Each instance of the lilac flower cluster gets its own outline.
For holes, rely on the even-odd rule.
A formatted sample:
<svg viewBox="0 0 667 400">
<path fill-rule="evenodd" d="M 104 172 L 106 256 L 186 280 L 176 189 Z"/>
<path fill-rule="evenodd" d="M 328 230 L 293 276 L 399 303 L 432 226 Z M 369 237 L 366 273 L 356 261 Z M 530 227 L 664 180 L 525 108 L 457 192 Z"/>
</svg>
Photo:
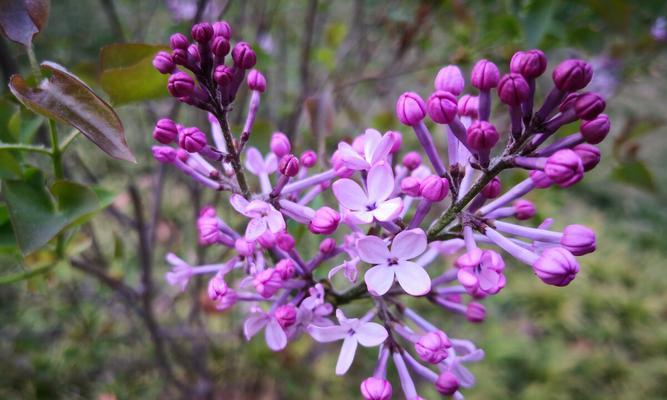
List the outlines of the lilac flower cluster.
<svg viewBox="0 0 667 400">
<path fill-rule="evenodd" d="M 250 45 L 241 41 L 230 47 L 231 29 L 226 22 L 196 24 L 192 29 L 193 43 L 177 32 L 171 39 L 172 52 L 159 52 L 153 63 L 160 72 L 170 74 L 168 89 L 175 98 L 209 113 L 211 139 L 197 127 L 184 127 L 166 118 L 158 121 L 152 136 L 162 144 L 153 148 L 154 159 L 174 166 L 208 188 L 230 192 L 229 203 L 243 222 L 239 231 L 222 219 L 212 205 L 202 209 L 197 224 L 201 246 L 223 246 L 233 250 L 230 257 L 219 264 L 192 266 L 171 253 L 166 258 L 172 269 L 165 278 L 182 291 L 194 275 L 209 275 L 208 296 L 220 311 L 236 306 L 248 313 L 242 330 L 248 340 L 262 331 L 268 347 L 277 352 L 305 333 L 318 342 L 342 341 L 335 374 L 346 374 L 353 362 L 358 346 L 380 348 L 374 375 L 361 382 L 361 395 L 368 400 L 390 399 L 394 390 L 387 376 L 387 364 L 393 362 L 406 399 L 419 399 L 413 376 L 431 383 L 441 394 L 463 399 L 460 389 L 473 387 L 475 378 L 464 364 L 481 360 L 485 353 L 468 340 L 452 338 L 412 308 L 414 296 L 475 323 L 485 320 L 486 310 L 479 300 L 500 293 L 508 281 L 504 252 L 532 270 L 547 285 L 566 286 L 579 273 L 578 257 L 596 250 L 596 234 L 584 225 L 567 225 L 562 231 L 552 230 L 550 217 L 533 228 L 514 222 L 532 219 L 536 206 L 522 197 L 534 190 L 558 186 L 565 189 L 579 182 L 600 160 L 598 145 L 611 129 L 602 96 L 582 91 L 592 79 L 592 66 L 583 60 L 567 60 L 556 66 L 552 73 L 553 87 L 535 112 L 536 79 L 546 71 L 548 61 L 541 50 L 518 51 L 512 58 L 506 75 L 490 60 L 481 60 L 473 66 L 470 82 L 478 94 L 463 94 L 465 83 L 461 70 L 452 64 L 441 69 L 435 79 L 435 90 L 425 102 L 416 92 L 406 92 L 397 99 L 396 116 L 401 123 L 411 128 L 423 152 L 402 152 L 402 135 L 397 131 L 381 132 L 369 128 L 350 143 L 341 142 L 329 160 L 308 149 L 296 156 L 289 138 L 279 131 L 273 134 L 268 155 L 247 145 L 267 79 L 254 68 L 256 56 Z M 240 135 L 233 135 L 226 119 L 243 81 L 251 92 L 246 121 Z M 306 226 L 309 233 L 323 236 L 315 255 L 307 260 L 289 230 L 287 219 Z M 525 180 L 504 190 L 499 174 L 510 167 L 528 171 Z M 347 317 L 342 306 L 359 299 L 371 299 L 373 306 L 359 317 Z M 426 123 L 428 117 L 447 140 L 447 158 L 442 156 Z M 497 95 L 502 104 L 495 108 L 509 113 L 508 123 L 489 119 Z M 556 138 L 559 127 L 579 121 L 580 132 Z M 321 197 L 332 206 L 311 207 L 317 197 Z M 456 257 L 452 266 L 443 268 L 444 256 Z M 345 281 L 346 290 L 334 288 L 333 282 Z M 231 50 L 231 66 L 224 64 Z M 247 182 L 246 173 L 256 178 Z"/>
</svg>

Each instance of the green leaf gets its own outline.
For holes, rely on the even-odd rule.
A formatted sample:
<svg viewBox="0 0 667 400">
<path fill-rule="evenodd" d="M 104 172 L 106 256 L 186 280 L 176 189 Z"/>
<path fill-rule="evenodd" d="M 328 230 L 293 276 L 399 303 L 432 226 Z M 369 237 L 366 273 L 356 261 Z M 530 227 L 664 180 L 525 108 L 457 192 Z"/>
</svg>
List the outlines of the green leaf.
<svg viewBox="0 0 667 400">
<path fill-rule="evenodd" d="M 617 165 L 612 172 L 612 178 L 620 182 L 626 183 L 640 189 L 652 192 L 655 192 L 657 188 L 654 180 L 653 175 L 646 165 L 641 161 L 632 161 Z"/>
<path fill-rule="evenodd" d="M 102 87 L 109 96 L 114 104 L 118 105 L 168 96 L 166 88 L 168 77 L 156 71 L 152 64 L 152 59 L 158 51 L 169 49 L 162 45 L 136 44 L 113 44 L 102 48 L 100 55 L 101 74 L 100 79 Z"/>
<path fill-rule="evenodd" d="M 8 251 L 17 250 L 16 241 L 11 224 L 9 217 L 9 213 L 7 207 L 3 205 L 0 205 L 0 252 L 4 253 Z"/>
<path fill-rule="evenodd" d="M 0 150 L 0 179 L 17 178 L 21 176 L 22 169 L 20 163 L 12 153 L 11 151 L 7 150 Z"/>
<path fill-rule="evenodd" d="M 539 45 L 546 32 L 550 29 L 557 3 L 552 0 L 533 0 L 527 5 L 522 23 L 524 38 L 527 48 L 533 48 Z"/>
<path fill-rule="evenodd" d="M 50 5 L 50 0 L 0 0 L 0 28 L 5 36 L 9 39 L 26 47 L 31 45 L 33 37 L 42 30 L 48 18 Z"/>
<path fill-rule="evenodd" d="M 90 140 L 106 153 L 115 158 L 135 162 L 135 158 L 128 147 L 125 139 L 123 125 L 112 107 L 94 93 L 86 84 L 59 65 L 51 62 L 45 62 L 41 64 L 43 70 L 50 72 L 51 76 L 40 83 L 39 87 L 31 88 L 20 75 L 13 75 L 10 80 L 10 90 L 25 106 L 37 113 L 77 128 Z"/>
</svg>

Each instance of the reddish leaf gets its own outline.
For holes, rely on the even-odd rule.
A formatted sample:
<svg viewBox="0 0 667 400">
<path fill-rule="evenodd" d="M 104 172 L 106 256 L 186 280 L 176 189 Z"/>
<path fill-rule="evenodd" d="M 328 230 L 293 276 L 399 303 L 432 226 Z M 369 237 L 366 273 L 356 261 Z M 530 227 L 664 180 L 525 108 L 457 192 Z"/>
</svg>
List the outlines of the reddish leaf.
<svg viewBox="0 0 667 400">
<path fill-rule="evenodd" d="M 124 129 L 119 118 L 111 106 L 99 97 L 83 82 L 60 65 L 50 62 L 45 62 L 41 64 L 42 69 L 51 73 L 50 77 L 42 81 L 38 87 L 34 88 L 29 87 L 24 79 L 18 75 L 13 75 L 10 80 L 10 90 L 24 105 L 35 112 L 77 128 L 90 140 L 106 153 L 113 157 L 134 162 L 135 158 L 127 145 L 124 135 Z"/>
<path fill-rule="evenodd" d="M 0 0 L 0 28 L 5 36 L 11 40 L 30 47 L 33 37 L 43 29 L 48 19 L 50 4 L 50 0 Z"/>
</svg>

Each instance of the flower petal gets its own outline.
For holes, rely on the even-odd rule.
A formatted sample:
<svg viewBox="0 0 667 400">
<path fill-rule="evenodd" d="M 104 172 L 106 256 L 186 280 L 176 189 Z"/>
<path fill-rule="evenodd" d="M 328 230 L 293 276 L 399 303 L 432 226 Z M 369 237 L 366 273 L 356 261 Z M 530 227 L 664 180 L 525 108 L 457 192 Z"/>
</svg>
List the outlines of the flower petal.
<svg viewBox="0 0 667 400">
<path fill-rule="evenodd" d="M 266 218 L 252 218 L 249 222 L 246 228 L 245 234 L 245 238 L 250 241 L 256 241 L 259 237 L 263 235 L 267 228 Z"/>
<path fill-rule="evenodd" d="M 287 344 L 287 339 L 286 335 L 284 331 L 278 322 L 275 318 L 271 318 L 266 327 L 265 332 L 265 339 L 268 346 L 271 350 L 275 351 L 279 351 L 285 348 Z"/>
<path fill-rule="evenodd" d="M 479 282 L 477 277 L 472 271 L 467 268 L 463 268 L 458 271 L 457 276 L 459 282 L 465 287 L 476 287 Z"/>
<path fill-rule="evenodd" d="M 427 272 L 420 266 L 414 262 L 406 261 L 402 261 L 396 266 L 394 268 L 397 280 L 405 292 L 413 296 L 419 296 L 427 294 L 431 289 L 431 281 Z"/>
<path fill-rule="evenodd" d="M 263 314 L 258 313 L 250 315 L 245 321 L 243 329 L 246 340 L 249 340 L 267 324 L 267 317 Z"/>
<path fill-rule="evenodd" d="M 373 216 L 373 212 L 367 211 L 348 211 L 344 218 L 344 222 L 357 225 L 362 224 L 367 224 L 372 223 L 374 218 Z"/>
<path fill-rule="evenodd" d="M 270 152 L 266 157 L 264 161 L 264 171 L 268 174 L 270 174 L 276 171 L 278 167 L 278 160 L 276 155 L 272 152 Z"/>
<path fill-rule="evenodd" d="M 385 263 L 392 256 L 384 240 L 376 236 L 366 236 L 356 241 L 356 248 L 360 258 L 367 263 L 375 265 Z"/>
<path fill-rule="evenodd" d="M 382 265 L 378 265 L 370 269 L 365 273 L 364 278 L 365 282 L 370 293 L 377 296 L 381 296 L 388 292 L 393 283 L 395 274 L 393 269 L 384 264 Z"/>
<path fill-rule="evenodd" d="M 365 170 L 371 167 L 370 166 L 367 161 L 348 144 L 343 142 L 339 144 L 338 148 L 338 152 L 341 160 L 342 160 L 346 167 L 355 170 Z"/>
<path fill-rule="evenodd" d="M 371 322 L 367 322 L 369 323 L 361 324 L 355 331 L 355 337 L 362 346 L 369 347 L 377 346 L 384 342 L 388 336 L 386 329 L 381 325 L 377 323 Z"/>
<path fill-rule="evenodd" d="M 401 198 L 396 197 L 378 204 L 376 209 L 372 211 L 372 215 L 379 221 L 385 222 L 386 221 L 391 221 L 399 216 L 403 208 L 403 203 Z"/>
<path fill-rule="evenodd" d="M 246 153 L 246 158 L 245 165 L 246 169 L 250 171 L 253 175 L 258 175 L 264 171 L 265 167 L 263 158 L 261 154 L 258 149 L 254 147 L 249 147 Z"/>
<path fill-rule="evenodd" d="M 422 254 L 427 249 L 427 237 L 422 229 L 417 228 L 415 229 L 407 230 L 400 233 L 393 239 L 391 250 L 391 255 L 399 259 L 408 260 L 416 257 Z"/>
<path fill-rule="evenodd" d="M 367 180 L 368 198 L 372 203 L 377 203 L 382 202 L 390 196 L 394 189 L 394 176 L 390 165 L 383 163 L 372 167 L 368 174 Z"/>
<path fill-rule="evenodd" d="M 369 201 L 367 195 L 357 183 L 350 179 L 341 179 L 332 184 L 332 189 L 337 200 L 345 207 L 352 210 L 364 210 Z"/>
<path fill-rule="evenodd" d="M 238 212 L 243 215 L 245 215 L 245 210 L 249 203 L 244 197 L 238 194 L 234 194 L 230 199 L 230 203 L 234 209 Z"/>
<path fill-rule="evenodd" d="M 267 223 L 269 228 L 272 233 L 277 233 L 281 232 L 285 229 L 286 225 L 282 214 L 278 211 L 272 208 L 271 208 L 266 218 Z"/>
<path fill-rule="evenodd" d="M 345 374 L 349 369 L 354 359 L 354 358 L 358 344 L 356 339 L 352 336 L 346 336 L 341 349 L 337 363 L 336 368 L 336 374 L 341 375 Z"/>
<path fill-rule="evenodd" d="M 389 134 L 385 134 L 375 147 L 372 154 L 370 158 L 371 165 L 374 165 L 385 159 L 389 154 L 394 143 L 393 137 Z M 369 153 L 366 153 L 367 158 L 369 157 Z"/>
<path fill-rule="evenodd" d="M 348 333 L 348 329 L 337 325 L 331 326 L 317 326 L 311 324 L 306 329 L 311 336 L 315 341 L 323 343 L 335 341 L 343 339 Z"/>
<path fill-rule="evenodd" d="M 488 291 L 497 287 L 500 279 L 500 274 L 493 270 L 487 268 L 483 270 L 478 274 L 479 284 L 480 288 L 485 291 Z"/>
<path fill-rule="evenodd" d="M 245 207 L 244 214 L 245 215 L 252 218 L 262 217 L 269 211 L 270 205 L 263 201 L 259 200 L 253 200 Z"/>
</svg>

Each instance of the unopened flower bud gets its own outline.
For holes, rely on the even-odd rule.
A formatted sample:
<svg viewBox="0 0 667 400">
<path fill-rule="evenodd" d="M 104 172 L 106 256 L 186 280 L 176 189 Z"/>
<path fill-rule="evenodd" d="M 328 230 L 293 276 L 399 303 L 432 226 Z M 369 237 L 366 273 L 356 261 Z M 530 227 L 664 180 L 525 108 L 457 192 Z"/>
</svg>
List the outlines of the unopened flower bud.
<svg viewBox="0 0 667 400">
<path fill-rule="evenodd" d="M 445 396 L 450 396 L 457 392 L 460 386 L 458 380 L 452 372 L 446 371 L 440 374 L 435 382 L 435 386 L 437 391 L 441 394 Z"/>
<path fill-rule="evenodd" d="M 361 383 L 360 388 L 362 395 L 365 400 L 391 400 L 393 392 L 391 383 L 385 379 L 373 377 L 369 377 Z"/>
<path fill-rule="evenodd" d="M 277 245 L 281 250 L 289 252 L 290 251 L 294 248 L 295 244 L 295 240 L 289 233 L 285 232 L 281 232 L 276 235 L 276 243 Z"/>
<path fill-rule="evenodd" d="M 237 302 L 237 293 L 224 282 L 224 276 L 217 274 L 209 281 L 207 293 L 210 299 L 216 303 L 216 308 L 221 311 L 222 311 L 231 307 Z"/>
<path fill-rule="evenodd" d="M 336 230 L 341 219 L 340 214 L 331 208 L 327 207 L 322 207 L 315 212 L 315 216 L 311 220 L 308 226 L 309 230 L 313 233 L 318 234 L 322 234 L 326 235 L 331 234 Z"/>
<path fill-rule="evenodd" d="M 192 38 L 197 42 L 202 44 L 207 43 L 210 41 L 214 34 L 213 28 L 211 24 L 207 22 L 202 22 L 196 24 L 192 26 L 191 33 Z"/>
<path fill-rule="evenodd" d="M 270 230 L 266 230 L 262 235 L 257 238 L 257 242 L 263 247 L 261 248 L 268 249 L 273 248 L 275 245 L 275 236 Z"/>
<path fill-rule="evenodd" d="M 186 50 L 189 45 L 189 42 L 186 36 L 180 33 L 176 33 L 172 35 L 171 34 L 170 41 L 171 47 L 173 50 L 180 49 Z"/>
<path fill-rule="evenodd" d="M 474 121 L 467 130 L 467 140 L 470 147 L 475 150 L 490 150 L 499 141 L 499 135 L 494 125 L 486 121 Z"/>
<path fill-rule="evenodd" d="M 213 77 L 216 82 L 221 86 L 225 86 L 231 83 L 233 79 L 234 72 L 231 68 L 225 65 L 220 65 L 215 68 Z"/>
<path fill-rule="evenodd" d="M 500 195 L 502 188 L 500 178 L 496 176 L 482 189 L 481 193 L 488 199 L 492 199 L 497 197 Z"/>
<path fill-rule="evenodd" d="M 392 146 L 390 150 L 390 154 L 394 154 L 400 151 L 402 143 L 402 136 L 400 132 L 396 131 L 387 131 L 385 135 L 389 135 L 392 139 Z"/>
<path fill-rule="evenodd" d="M 434 86 L 437 91 L 445 91 L 457 96 L 461 94 L 464 88 L 465 82 L 462 73 L 458 66 L 454 65 L 449 65 L 440 69 L 435 78 Z"/>
<path fill-rule="evenodd" d="M 215 36 L 221 36 L 228 40 L 231 40 L 232 30 L 229 24 L 225 21 L 217 21 L 212 24 L 213 30 Z"/>
<path fill-rule="evenodd" d="M 247 78 L 247 82 L 249 89 L 260 92 L 264 92 L 266 89 L 266 80 L 263 74 L 256 69 L 252 69 L 248 74 Z"/>
<path fill-rule="evenodd" d="M 492 62 L 483 58 L 477 62 L 473 68 L 471 74 L 471 82 L 474 87 L 482 90 L 487 91 L 497 86 L 499 81 L 500 74 L 496 65 Z"/>
<path fill-rule="evenodd" d="M 449 92 L 440 90 L 435 92 L 428 98 L 427 109 L 429 116 L 434 122 L 441 124 L 447 124 L 452 121 L 457 114 L 457 101 L 455 95 Z"/>
<path fill-rule="evenodd" d="M 157 53 L 152 62 L 152 64 L 156 70 L 163 74 L 168 74 L 173 72 L 176 67 L 171 55 L 167 52 L 161 51 Z"/>
<path fill-rule="evenodd" d="M 180 148 L 176 150 L 176 155 L 177 157 L 180 161 L 185 162 L 190 158 L 190 154 L 185 150 L 181 148 Z"/>
<path fill-rule="evenodd" d="M 177 140 L 178 136 L 178 129 L 175 122 L 173 120 L 166 118 L 158 120 L 158 121 L 153 132 L 153 138 L 157 141 L 163 144 L 169 144 Z"/>
<path fill-rule="evenodd" d="M 409 176 L 401 181 L 400 185 L 401 191 L 407 195 L 414 197 L 418 197 L 421 196 L 421 184 L 419 179 L 415 177 Z"/>
<path fill-rule="evenodd" d="M 599 114 L 597 117 L 591 120 L 582 121 L 580 128 L 580 133 L 588 143 L 593 144 L 597 144 L 603 141 L 606 137 L 609 132 L 610 128 L 610 122 L 608 116 L 605 114 Z"/>
<path fill-rule="evenodd" d="M 583 119 L 590 120 L 595 118 L 604 111 L 606 104 L 603 98 L 597 94 L 593 93 L 584 93 L 579 96 L 576 101 L 575 106 L 576 114 L 579 119 Z"/>
<path fill-rule="evenodd" d="M 232 51 L 232 57 L 234 64 L 240 68 L 245 69 L 250 69 L 255 66 L 256 62 L 256 55 L 253 49 L 248 43 L 244 42 L 238 42 L 235 46 Z"/>
<path fill-rule="evenodd" d="M 466 312 L 466 317 L 470 322 L 475 323 L 480 323 L 484 321 L 486 314 L 486 310 L 484 306 L 480 303 L 472 302 L 467 305 Z"/>
<path fill-rule="evenodd" d="M 329 254 L 333 252 L 336 248 L 336 243 L 335 239 L 331 238 L 326 238 L 320 243 L 319 247 L 319 251 L 323 254 Z"/>
<path fill-rule="evenodd" d="M 195 87 L 195 83 L 193 79 L 185 72 L 179 71 L 170 76 L 168 82 L 168 90 L 172 96 L 179 98 L 188 96 L 192 94 Z"/>
<path fill-rule="evenodd" d="M 212 41 L 211 50 L 213 54 L 217 57 L 223 57 L 227 55 L 231 49 L 229 41 L 225 37 L 221 36 L 215 36 Z"/>
<path fill-rule="evenodd" d="M 183 149 L 190 153 L 195 153 L 200 151 L 207 143 L 206 135 L 202 131 L 195 127 L 189 127 L 183 129 L 179 138 L 179 146 Z"/>
<path fill-rule="evenodd" d="M 282 280 L 287 280 L 293 277 L 296 271 L 294 263 L 291 259 L 285 258 L 287 259 L 282 259 L 276 263 L 275 268 Z"/>
<path fill-rule="evenodd" d="M 530 91 L 529 85 L 523 76 L 517 73 L 510 73 L 503 76 L 498 83 L 498 95 L 502 102 L 511 106 L 518 106 L 529 98 Z"/>
<path fill-rule="evenodd" d="M 536 188 L 544 189 L 548 188 L 552 186 L 554 182 L 549 176 L 542 171 L 538 170 L 532 170 L 529 174 L 530 178 L 532 182 Z"/>
<path fill-rule="evenodd" d="M 187 50 L 188 49 L 174 49 L 171 54 L 171 57 L 175 64 L 180 65 L 186 66 L 189 65 L 189 54 Z"/>
<path fill-rule="evenodd" d="M 574 107 L 577 101 L 583 93 L 575 92 L 573 92 L 568 94 L 562 102 L 559 107 L 559 112 L 564 112 Z"/>
<path fill-rule="evenodd" d="M 421 183 L 421 193 L 422 197 L 432 202 L 437 202 L 442 201 L 446 197 L 449 192 L 449 183 L 446 178 L 442 178 L 436 175 L 430 175 L 423 179 Z"/>
<path fill-rule="evenodd" d="M 439 330 L 427 333 L 421 337 L 415 344 L 415 351 L 422 360 L 431 364 L 438 364 L 448 356 L 448 349 L 453 345 L 445 333 Z"/>
<path fill-rule="evenodd" d="M 176 151 L 174 148 L 167 146 L 152 146 L 152 155 L 158 162 L 163 163 L 173 163 L 176 159 Z"/>
<path fill-rule="evenodd" d="M 546 249 L 539 258 L 533 263 L 532 267 L 534 272 L 541 280 L 547 284 L 557 286 L 567 286 L 575 277 L 579 270 L 579 266 L 574 256 L 566 249 L 559 247 L 555 247 Z"/>
<path fill-rule="evenodd" d="M 281 306 L 276 309 L 274 315 L 276 319 L 280 325 L 283 329 L 287 328 L 291 326 L 296 322 L 297 316 L 297 312 L 295 306 L 292 304 L 286 304 Z"/>
<path fill-rule="evenodd" d="M 570 59 L 562 62 L 553 70 L 552 77 L 554 83 L 559 90 L 566 92 L 573 92 L 582 89 L 590 83 L 593 75 L 592 67 L 586 61 L 574 59 Z"/>
<path fill-rule="evenodd" d="M 536 214 L 536 209 L 533 203 L 528 200 L 522 199 L 517 199 L 513 204 L 515 214 L 515 218 L 519 220 L 526 220 L 532 218 Z"/>
<path fill-rule="evenodd" d="M 235 250 L 240 256 L 247 257 L 251 256 L 254 253 L 255 247 L 254 243 L 243 238 L 240 238 L 235 240 Z"/>
<path fill-rule="evenodd" d="M 459 99 L 458 104 L 457 110 L 459 115 L 467 117 L 474 119 L 478 119 L 479 101 L 479 97 L 466 94 Z"/>
<path fill-rule="evenodd" d="M 279 273 L 273 268 L 268 268 L 258 273 L 255 277 L 253 281 L 256 290 L 259 295 L 265 298 L 269 298 L 275 294 L 282 286 L 282 280 Z"/>
<path fill-rule="evenodd" d="M 580 181 L 583 177 L 584 170 L 581 158 L 572 150 L 568 149 L 564 149 L 556 152 L 547 159 L 545 164 L 544 171 L 552 181 L 562 187 L 569 187 Z"/>
<path fill-rule="evenodd" d="M 588 171 L 593 169 L 599 163 L 601 158 L 601 154 L 599 150 L 596 146 L 587 143 L 583 143 L 574 147 L 573 150 L 581 159 L 583 165 L 584 171 Z"/>
<path fill-rule="evenodd" d="M 272 152 L 279 158 L 281 158 L 286 155 L 290 153 L 291 149 L 291 145 L 289 139 L 284 133 L 280 132 L 274 132 L 271 137 L 270 146 Z"/>
<path fill-rule="evenodd" d="M 416 92 L 404 92 L 398 99 L 396 105 L 396 114 L 400 122 L 405 125 L 410 126 L 416 125 L 424 119 L 426 115 L 426 106 L 422 98 Z"/>
<path fill-rule="evenodd" d="M 198 46 L 196 44 L 192 44 L 188 46 L 187 51 L 190 58 L 196 62 L 199 62 L 201 59 Z"/>
<path fill-rule="evenodd" d="M 214 208 L 210 207 L 203 207 L 197 220 L 197 227 L 200 244 L 205 246 L 219 243 L 222 237 L 222 233 L 219 227 L 217 216 Z"/>
<path fill-rule="evenodd" d="M 306 168 L 310 168 L 316 165 L 318 158 L 316 153 L 312 150 L 306 150 L 300 157 L 300 163 Z"/>
<path fill-rule="evenodd" d="M 292 154 L 287 154 L 280 159 L 279 166 L 279 170 L 281 174 L 289 177 L 293 177 L 297 175 L 299 170 L 299 162 L 297 157 Z"/>
<path fill-rule="evenodd" d="M 565 227 L 560 243 L 564 248 L 576 256 L 581 256 L 595 251 L 596 247 L 596 235 L 594 231 L 584 225 L 574 224 Z"/>
<path fill-rule="evenodd" d="M 410 170 L 413 170 L 420 166 L 422 161 L 420 154 L 417 152 L 413 151 L 406 153 L 403 158 L 402 162 L 404 166 Z"/>
<path fill-rule="evenodd" d="M 520 51 L 514 54 L 510 63 L 510 68 L 511 72 L 520 74 L 527 78 L 536 78 L 543 74 L 547 66 L 547 60 L 545 55 L 541 50 L 535 49 L 534 50 Z"/>
</svg>

